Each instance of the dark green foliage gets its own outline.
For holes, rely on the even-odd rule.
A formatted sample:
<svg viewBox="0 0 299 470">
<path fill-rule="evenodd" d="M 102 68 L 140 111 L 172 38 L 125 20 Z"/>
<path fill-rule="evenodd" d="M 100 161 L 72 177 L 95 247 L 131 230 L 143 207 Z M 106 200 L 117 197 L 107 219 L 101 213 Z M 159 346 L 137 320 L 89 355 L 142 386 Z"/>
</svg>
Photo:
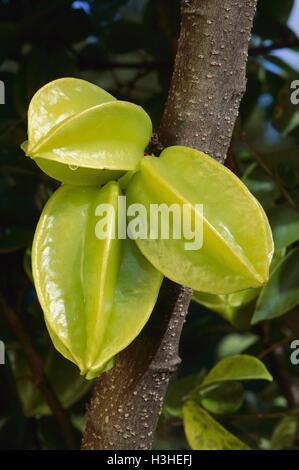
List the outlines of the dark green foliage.
<svg viewBox="0 0 299 470">
<path fill-rule="evenodd" d="M 55 358 L 49 352 L 49 341 L 30 275 L 30 251 L 33 234 L 41 209 L 51 193 L 56 189 L 57 183 L 46 177 L 30 159 L 25 157 L 19 146 L 26 138 L 26 111 L 31 98 L 40 87 L 51 80 L 65 76 L 80 77 L 101 86 L 119 98 L 141 104 L 150 115 L 157 130 L 167 96 L 175 53 L 175 42 L 179 29 L 179 0 L 156 2 L 149 0 L 94 0 L 79 2 L 67 0 L 1 0 L 0 5 L 0 79 L 5 83 L 5 105 L 0 105 L 0 293 L 25 324 L 35 347 L 43 359 L 54 388 L 67 405 L 78 442 L 84 426 L 85 404 L 91 393 L 77 388 L 73 398 L 68 395 L 71 381 L 78 388 L 80 379 L 68 370 L 66 383 L 55 384 L 55 366 L 64 372 L 68 366 L 63 357 Z M 240 354 L 256 356 L 269 346 L 299 332 L 298 324 L 287 310 L 299 304 L 298 282 L 292 276 L 298 276 L 299 204 L 299 110 L 290 100 L 292 80 L 298 79 L 299 58 L 292 63 L 273 55 L 264 46 L 286 45 L 298 51 L 298 39 L 286 24 L 295 1 L 260 0 L 255 22 L 247 70 L 247 88 L 242 104 L 231 147 L 232 159 L 239 175 L 265 208 L 272 224 L 278 257 L 285 256 L 258 298 L 249 304 L 255 321 L 261 321 L 248 331 L 236 332 L 235 328 L 215 313 L 192 301 L 181 343 L 182 364 L 169 389 L 155 439 L 155 449 L 188 449 L 182 425 L 182 402 L 191 397 L 233 434 L 253 448 L 296 448 L 294 418 L 254 420 L 233 420 L 236 414 L 284 413 L 291 405 L 282 394 L 274 359 L 270 352 L 263 360 L 274 377 L 274 382 L 229 380 L 205 389 L 201 382 L 219 360 Z M 6 365 L 0 365 L 1 402 L 0 407 L 0 449 L 62 449 L 64 445 L 55 418 L 44 415 L 45 407 L 40 396 L 35 395 L 22 349 L 4 315 L 0 311 L 0 338 L 6 345 Z M 299 381 L 299 366 L 292 365 L 289 360 L 291 350 L 288 341 L 284 347 L 286 369 L 292 381 Z M 162 21 L 157 3 L 161 3 L 169 23 Z"/>
</svg>

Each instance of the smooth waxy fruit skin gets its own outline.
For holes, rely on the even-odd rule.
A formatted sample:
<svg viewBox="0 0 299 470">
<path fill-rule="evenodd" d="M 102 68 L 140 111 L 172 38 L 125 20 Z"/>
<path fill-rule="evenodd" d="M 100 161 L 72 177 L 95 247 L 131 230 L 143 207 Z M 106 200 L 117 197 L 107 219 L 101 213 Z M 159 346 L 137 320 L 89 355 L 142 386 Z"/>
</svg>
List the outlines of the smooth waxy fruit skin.
<svg viewBox="0 0 299 470">
<path fill-rule="evenodd" d="M 262 285 L 268 278 L 273 251 L 273 244 L 271 232 L 266 216 L 260 205 L 240 180 L 229 170 L 210 157 L 196 150 L 189 148 L 177 146 L 165 149 L 159 158 L 144 157 L 139 170 L 129 182 L 127 190 L 128 204 L 144 204 L 149 215 L 151 204 L 178 204 L 182 207 L 186 204 L 191 204 L 193 224 L 202 215 L 194 209 L 196 204 L 203 204 L 203 246 L 197 250 L 185 250 L 184 244 L 191 240 L 168 238 L 150 239 L 149 229 L 150 223 L 147 223 L 148 235 L 145 239 L 137 238 L 136 243 L 146 258 L 169 279 L 192 288 L 198 291 L 217 294 L 224 294 Z"/>
<path fill-rule="evenodd" d="M 217 295 L 199 292 L 195 291 L 193 295 L 193 300 L 213 311 L 219 313 L 223 318 L 227 320 L 237 328 L 240 329 L 246 329 L 250 328 L 250 322 L 252 315 L 253 308 L 252 307 L 252 303 L 256 298 L 260 292 L 260 288 L 252 288 L 230 294 L 223 294 Z"/>
<path fill-rule="evenodd" d="M 84 185 L 99 185 L 113 179 L 117 179 L 126 171 L 136 170 L 151 136 L 152 127 L 150 118 L 141 107 L 128 102 L 118 101 L 111 95 L 100 88 L 83 80 L 71 78 L 63 78 L 51 82 L 40 89 L 33 97 L 29 107 L 28 116 L 28 141 L 21 145 L 26 154 L 36 161 L 37 165 L 48 175 L 67 184 Z"/>
<path fill-rule="evenodd" d="M 229 294 L 211 294 L 195 291 L 193 294 L 193 300 L 213 311 L 218 313 L 238 329 L 247 329 L 251 327 L 251 321 L 254 309 L 254 305 L 261 291 L 261 288 L 250 288 L 248 289 Z M 285 248 L 274 252 L 269 271 L 270 275 L 280 261 L 285 255 Z"/>
<path fill-rule="evenodd" d="M 200 291 L 200 296 L 215 294 L 225 300 L 225 295 L 252 287 L 257 288 L 267 280 L 273 251 L 272 235 L 267 218 L 261 206 L 234 174 L 207 155 L 187 147 L 171 147 L 163 151 L 160 158 L 143 157 L 144 150 L 150 140 L 152 129 L 150 118 L 139 106 L 117 100 L 99 87 L 79 79 L 65 78 L 51 82 L 36 93 L 31 102 L 28 114 L 28 141 L 22 144 L 22 148 L 46 174 L 64 183 L 49 200 L 44 209 L 37 227 L 32 250 L 33 272 L 34 281 L 49 333 L 57 350 L 80 368 L 81 373 L 90 379 L 112 366 L 114 356 L 128 345 L 140 332 L 153 310 L 164 275 L 176 282 Z M 170 221 L 170 237 L 163 237 L 160 226 L 158 238 L 154 239 L 150 236 L 151 225 L 147 222 L 147 236 L 134 242 L 113 233 L 122 217 L 118 212 L 118 198 L 121 194 L 121 187 L 127 190 L 127 205 L 142 204 L 147 211 L 146 220 L 150 216 L 152 204 L 168 206 L 174 205 L 191 207 L 191 231 L 203 225 L 203 246 L 195 249 L 185 249 L 191 243 L 182 226 L 182 237 L 172 237 Z M 95 236 L 100 214 L 97 209 L 102 203 L 114 208 L 113 214 L 108 211 L 106 223 L 107 236 L 101 239 Z M 231 322 L 244 294 L 240 293 L 241 299 L 231 297 L 232 305 L 221 311 Z M 203 215 L 198 208 L 198 204 L 203 204 Z M 121 178 L 119 183 L 111 181 Z"/>
<path fill-rule="evenodd" d="M 67 358 L 77 364 L 81 372 L 89 379 L 94 377 L 111 365 L 111 361 L 116 354 L 127 346 L 139 333 L 149 318 L 156 301 L 163 277 L 143 256 L 130 239 L 112 238 L 114 219 L 112 212 L 107 217 L 107 232 L 109 236 L 104 239 L 97 238 L 95 230 L 99 217 L 95 215 L 97 206 L 101 204 L 111 204 L 115 209 L 116 218 L 118 217 L 117 208 L 118 197 L 121 193 L 118 183 L 110 182 L 100 189 L 96 187 L 79 187 L 64 185 L 56 191 L 45 206 L 36 230 L 32 252 L 33 276 L 39 300 L 42 307 L 49 332 L 55 347 Z"/>
</svg>

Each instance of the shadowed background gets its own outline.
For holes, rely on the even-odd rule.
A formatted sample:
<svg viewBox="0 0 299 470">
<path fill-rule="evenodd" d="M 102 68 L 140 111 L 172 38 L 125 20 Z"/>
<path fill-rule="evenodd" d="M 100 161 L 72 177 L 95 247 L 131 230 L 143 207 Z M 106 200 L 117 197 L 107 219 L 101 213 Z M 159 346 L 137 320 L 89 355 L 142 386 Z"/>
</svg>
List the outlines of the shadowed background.
<svg viewBox="0 0 299 470">
<path fill-rule="evenodd" d="M 151 117 L 155 128 L 159 125 L 167 96 L 175 53 L 180 19 L 178 0 L 93 0 L 87 1 L 51 0 L 1 0 L 0 5 L 0 76 L 5 88 L 5 104 L 0 104 L 0 294 L 4 303 L 11 306 L 29 332 L 34 347 L 42 359 L 50 382 L 63 406 L 67 409 L 79 444 L 84 425 L 85 403 L 90 399 L 90 382 L 86 383 L 71 364 L 53 350 L 47 334 L 31 277 L 30 250 L 35 227 L 43 206 L 58 184 L 43 174 L 31 160 L 25 157 L 19 146 L 26 138 L 26 113 L 31 97 L 42 85 L 54 79 L 67 76 L 83 78 L 104 88 L 119 99 L 131 101 L 143 106 Z M 227 164 L 245 183 L 258 199 L 269 214 L 273 229 L 291 231 L 295 234 L 286 245 L 289 251 L 299 240 L 299 110 L 290 100 L 290 86 L 293 80 L 299 79 L 299 1 L 260 0 L 254 25 L 247 70 L 247 90 L 242 102 L 229 153 Z M 0 449 L 64 449 L 57 423 L 34 384 L 21 347 L 7 319 L 0 310 L 0 338 L 6 345 L 6 365 L 0 365 L 1 400 L 0 405 Z M 240 330 L 209 309 L 192 302 L 182 338 L 181 349 L 182 364 L 173 383 L 181 378 L 210 369 L 218 359 L 244 352 L 257 356 L 269 345 L 277 343 L 299 332 L 298 311 L 293 311 L 274 320 Z M 276 380 L 271 385 L 261 382 L 246 385 L 245 400 L 238 414 L 283 412 L 289 406 L 288 385 L 297 384 L 299 369 L 289 362 L 290 350 L 287 341 L 282 353 L 288 383 L 276 373 L 278 359 L 271 353 L 264 358 Z M 181 421 L 171 410 L 180 392 L 171 390 L 160 420 L 154 444 L 155 449 L 189 449 Z M 273 437 L 282 420 L 276 419 L 230 421 L 224 417 L 224 423 L 239 437 L 250 441 L 254 447 L 266 449 L 273 447 Z M 294 433 L 288 442 L 276 438 L 275 445 L 281 448 L 294 446 Z M 290 287 L 293 303 L 299 304 L 299 293 Z M 298 267 L 294 274 L 299 283 L 299 258 Z M 294 422 L 283 425 L 294 430 Z M 251 303 L 249 315 L 253 314 L 255 305 Z"/>
</svg>

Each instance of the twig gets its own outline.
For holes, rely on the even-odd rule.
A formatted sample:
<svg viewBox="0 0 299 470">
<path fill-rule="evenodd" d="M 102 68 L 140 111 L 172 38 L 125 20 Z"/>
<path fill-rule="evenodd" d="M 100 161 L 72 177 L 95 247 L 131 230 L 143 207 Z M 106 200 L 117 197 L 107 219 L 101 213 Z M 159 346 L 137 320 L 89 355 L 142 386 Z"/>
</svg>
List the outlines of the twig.
<svg viewBox="0 0 299 470">
<path fill-rule="evenodd" d="M 181 0 L 181 29 L 173 76 L 166 106 L 158 133 L 163 146 L 184 145 L 206 152 L 220 162 L 224 162 L 231 137 L 238 107 L 245 88 L 245 66 L 252 20 L 255 10 L 256 1 L 244 2 L 232 2 L 220 0 L 212 0 L 205 2 L 198 0 Z M 170 376 L 179 362 L 178 351 L 180 335 L 192 294 L 191 290 L 164 279 L 155 308 L 146 326 L 130 346 L 120 353 L 114 367 L 100 376 L 87 412 L 86 429 L 81 449 L 101 449 L 134 450 L 150 448 Z M 218 12 L 228 5 L 231 28 L 223 36 L 223 22 Z M 232 49 L 231 43 L 239 46 Z"/>
<path fill-rule="evenodd" d="M 264 358 L 264 357 L 270 353 L 276 348 L 290 342 L 298 337 L 296 336 L 298 335 L 294 334 L 277 342 L 273 344 L 266 349 L 257 356 L 260 359 Z"/>
<path fill-rule="evenodd" d="M 146 69 L 139 71 L 129 82 L 128 82 L 124 84 L 123 85 L 124 88 L 127 89 L 127 96 L 131 98 L 132 93 L 137 82 L 146 76 L 150 73 L 150 71 Z"/>
<path fill-rule="evenodd" d="M 264 413 L 237 415 L 230 415 L 225 417 L 231 420 L 254 420 L 273 419 L 277 419 L 289 416 L 295 416 L 293 417 L 299 416 L 299 411 L 294 411 L 290 410 L 290 411 L 271 413 Z"/>
<path fill-rule="evenodd" d="M 146 153 L 152 154 L 152 152 L 155 156 L 159 156 L 160 154 L 164 149 L 164 147 L 160 141 L 157 133 L 153 133 L 150 141 L 146 150 L 148 152 Z"/>
<path fill-rule="evenodd" d="M 77 449 L 76 440 L 74 436 L 73 429 L 66 412 L 63 408 L 47 378 L 44 371 L 43 365 L 40 358 L 33 347 L 29 336 L 25 328 L 20 319 L 6 302 L 2 295 L 0 295 L 0 307 L 5 317 L 11 326 L 23 349 L 26 358 L 32 372 L 32 381 L 39 389 L 56 419 L 66 442 L 68 450 L 73 450 Z"/>
</svg>

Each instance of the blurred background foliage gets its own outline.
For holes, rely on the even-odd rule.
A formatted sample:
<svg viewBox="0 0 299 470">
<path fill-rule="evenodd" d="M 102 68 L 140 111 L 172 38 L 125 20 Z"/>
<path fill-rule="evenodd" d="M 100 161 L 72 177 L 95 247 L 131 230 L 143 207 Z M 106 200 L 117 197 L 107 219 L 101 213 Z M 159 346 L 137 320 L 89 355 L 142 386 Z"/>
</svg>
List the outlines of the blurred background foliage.
<svg viewBox="0 0 299 470">
<path fill-rule="evenodd" d="M 118 98 L 138 103 L 146 109 L 157 129 L 167 96 L 175 53 L 180 20 L 179 0 L 104 0 L 74 1 L 68 0 L 0 0 L 0 79 L 5 83 L 5 104 L 0 106 L 0 291 L 1 295 L 0 338 L 6 345 L 6 366 L 0 365 L 0 449 L 60 449 L 66 447 L 56 421 L 32 379 L 22 348 L 4 311 L 10 306 L 28 332 L 35 349 L 42 359 L 49 380 L 60 402 L 67 409 L 78 444 L 84 427 L 85 404 L 90 398 L 92 383 L 86 383 L 71 364 L 52 349 L 31 279 L 30 250 L 33 235 L 42 207 L 57 186 L 56 182 L 45 176 L 30 159 L 25 157 L 19 147 L 26 138 L 26 114 L 29 101 L 40 87 L 51 80 L 66 76 L 80 77 L 103 87 Z M 154 449 L 188 449 L 192 443 L 185 438 L 182 417 L 182 398 L 193 394 L 198 402 L 232 433 L 252 447 L 259 449 L 299 448 L 298 417 L 288 416 L 290 410 L 299 408 L 299 366 L 291 363 L 291 340 L 299 337 L 299 251 L 297 247 L 299 235 L 299 106 L 291 103 L 292 82 L 299 78 L 299 0 L 259 0 L 250 47 L 247 71 L 247 90 L 242 102 L 227 160 L 227 164 L 245 183 L 262 204 L 270 219 L 274 235 L 276 251 L 270 281 L 261 291 L 256 289 L 230 296 L 205 296 L 196 292 L 184 329 L 181 344 L 182 365 L 171 383 L 155 438 Z M 275 379 L 271 383 L 264 380 L 242 382 L 225 377 L 226 383 L 209 389 L 201 386 L 204 377 L 219 360 L 244 353 L 262 358 Z"/>
</svg>

